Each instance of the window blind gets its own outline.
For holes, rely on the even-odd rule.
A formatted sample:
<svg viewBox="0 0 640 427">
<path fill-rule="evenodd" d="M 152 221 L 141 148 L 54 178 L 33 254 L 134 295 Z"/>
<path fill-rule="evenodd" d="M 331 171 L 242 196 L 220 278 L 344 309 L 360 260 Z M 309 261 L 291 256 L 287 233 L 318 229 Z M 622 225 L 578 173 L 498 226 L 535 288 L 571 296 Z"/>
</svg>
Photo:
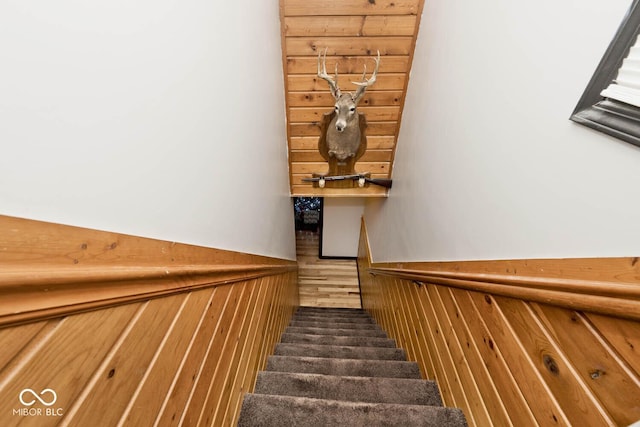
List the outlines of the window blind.
<svg viewBox="0 0 640 427">
<path fill-rule="evenodd" d="M 602 96 L 635 106 L 640 108 L 640 36 L 638 36 L 634 44 L 630 49 L 629 53 L 618 70 L 618 74 L 615 80 L 605 89 L 601 93 Z"/>
</svg>

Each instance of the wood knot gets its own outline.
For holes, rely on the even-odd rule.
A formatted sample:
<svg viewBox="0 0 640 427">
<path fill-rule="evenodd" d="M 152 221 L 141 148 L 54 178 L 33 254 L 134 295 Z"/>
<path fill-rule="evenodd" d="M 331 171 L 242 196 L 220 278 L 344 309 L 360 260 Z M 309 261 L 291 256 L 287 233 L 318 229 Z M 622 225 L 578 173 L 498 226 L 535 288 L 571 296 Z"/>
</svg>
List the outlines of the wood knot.
<svg viewBox="0 0 640 427">
<path fill-rule="evenodd" d="M 559 373 L 559 368 L 555 360 L 549 355 L 544 355 L 543 358 L 543 362 L 548 371 L 555 376 L 558 376 L 560 372 Z"/>
</svg>

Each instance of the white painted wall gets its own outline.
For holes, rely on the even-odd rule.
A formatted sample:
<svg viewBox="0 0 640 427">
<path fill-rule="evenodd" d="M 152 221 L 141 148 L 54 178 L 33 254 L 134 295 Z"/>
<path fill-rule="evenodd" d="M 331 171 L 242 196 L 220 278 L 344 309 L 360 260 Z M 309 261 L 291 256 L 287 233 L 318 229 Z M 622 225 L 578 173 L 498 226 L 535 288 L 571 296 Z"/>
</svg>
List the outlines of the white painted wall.
<svg viewBox="0 0 640 427">
<path fill-rule="evenodd" d="M 0 2 L 0 214 L 31 218 L 226 249 L 294 259 L 295 253 L 292 207 L 289 199 L 279 18 L 277 3 L 243 0 L 224 2 L 197 0 L 108 0 L 9 1 Z"/>
<path fill-rule="evenodd" d="M 322 252 L 322 256 L 343 257 L 356 257 L 358 253 L 358 249 L 361 221 L 365 204 L 364 199 L 358 198 L 324 198 L 323 209 Z"/>
<path fill-rule="evenodd" d="M 459 0 L 432 0 L 426 2 L 410 81 L 394 169 L 394 186 L 388 200 L 368 202 L 365 214 L 375 261 L 410 261 L 576 257 L 636 256 L 640 254 L 640 149 L 568 121 L 569 117 L 632 1 L 628 0 L 544 0 L 533 2 L 506 0 L 475 2 Z"/>
</svg>

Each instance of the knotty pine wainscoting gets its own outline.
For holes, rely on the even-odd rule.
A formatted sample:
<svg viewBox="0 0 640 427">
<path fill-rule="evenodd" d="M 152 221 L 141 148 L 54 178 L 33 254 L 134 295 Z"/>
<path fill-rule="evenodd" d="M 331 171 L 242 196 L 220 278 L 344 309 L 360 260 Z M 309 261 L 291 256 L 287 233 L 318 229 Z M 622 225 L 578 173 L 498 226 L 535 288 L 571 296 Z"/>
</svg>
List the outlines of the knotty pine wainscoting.
<svg viewBox="0 0 640 427">
<path fill-rule="evenodd" d="M 462 407 L 470 426 L 626 426 L 640 419 L 640 264 L 636 258 L 531 260 L 458 262 L 392 263 L 372 263 L 365 226 L 363 221 L 358 260 L 363 306 L 420 367 L 424 377 L 437 380 L 446 406 Z"/>
<path fill-rule="evenodd" d="M 257 371 L 262 369 L 298 303 L 296 262 L 0 216 L 0 426 L 68 426 L 235 425 L 244 392 L 253 391 Z"/>
</svg>

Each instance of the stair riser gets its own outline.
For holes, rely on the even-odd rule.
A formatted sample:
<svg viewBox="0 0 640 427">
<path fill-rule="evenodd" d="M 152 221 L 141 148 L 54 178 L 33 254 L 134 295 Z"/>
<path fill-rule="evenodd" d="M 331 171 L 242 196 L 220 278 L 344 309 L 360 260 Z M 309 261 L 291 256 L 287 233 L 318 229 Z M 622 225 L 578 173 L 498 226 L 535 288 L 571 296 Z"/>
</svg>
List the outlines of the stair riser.
<svg viewBox="0 0 640 427">
<path fill-rule="evenodd" d="M 367 312 L 363 311 L 350 311 L 352 312 L 344 311 L 330 311 L 308 310 L 297 310 L 293 315 L 301 315 L 320 316 L 339 317 L 362 318 L 370 318 L 370 316 Z"/>
<path fill-rule="evenodd" d="M 381 330 L 378 325 L 371 323 L 342 323 L 320 322 L 305 322 L 292 320 L 289 325 L 295 327 L 314 327 L 323 328 L 346 329 L 354 329 L 377 330 Z"/>
<path fill-rule="evenodd" d="M 300 312 L 301 311 L 308 312 L 308 311 L 324 313 L 332 313 L 363 314 L 369 314 L 366 310 L 356 308 L 352 308 L 322 307 L 318 307 L 300 306 L 296 311 Z"/>
<path fill-rule="evenodd" d="M 386 333 L 380 330 L 343 329 L 318 328 L 300 327 L 293 327 L 289 326 L 284 332 L 286 333 L 305 334 L 325 335 L 342 336 L 355 336 L 370 337 L 387 338 Z"/>
<path fill-rule="evenodd" d="M 361 321 L 366 320 L 372 322 L 374 322 L 373 318 L 365 314 L 361 315 L 349 315 L 333 314 L 303 313 L 298 312 L 293 315 L 293 318 L 300 317 L 310 317 L 326 319 L 332 320 L 335 319 L 345 319 L 346 321 L 357 320 Z"/>
<path fill-rule="evenodd" d="M 300 334 L 292 334 L 284 333 L 281 338 L 281 343 L 290 343 L 313 344 L 330 345 L 353 346 L 380 347 L 395 348 L 396 346 L 394 340 L 384 338 L 344 336 L 322 335 Z"/>
<path fill-rule="evenodd" d="M 266 370 L 271 371 L 301 373 L 312 373 L 328 375 L 335 375 L 371 377 L 402 378 L 421 379 L 421 375 L 417 364 L 413 362 L 386 360 L 361 360 L 306 357 L 282 356 L 269 356 L 267 364 Z"/>
<path fill-rule="evenodd" d="M 367 347 L 337 346 L 302 344 L 291 344 L 281 343 L 276 345 L 274 355 L 289 356 L 324 357 L 329 358 L 356 359 L 385 360 L 397 360 L 406 361 L 406 356 L 404 350 L 398 349 Z"/>
<path fill-rule="evenodd" d="M 359 402 L 441 406 L 442 402 L 437 388 L 433 382 L 414 379 L 371 378 L 344 376 L 345 377 L 314 374 L 288 373 L 264 371 L 259 373 L 255 388 L 254 393 L 263 394 L 317 398 L 333 400 Z"/>
<path fill-rule="evenodd" d="M 291 320 L 293 321 L 312 322 L 335 323 L 351 323 L 370 324 L 374 324 L 373 319 L 367 317 L 363 317 L 325 316 L 294 315 Z"/>
</svg>

